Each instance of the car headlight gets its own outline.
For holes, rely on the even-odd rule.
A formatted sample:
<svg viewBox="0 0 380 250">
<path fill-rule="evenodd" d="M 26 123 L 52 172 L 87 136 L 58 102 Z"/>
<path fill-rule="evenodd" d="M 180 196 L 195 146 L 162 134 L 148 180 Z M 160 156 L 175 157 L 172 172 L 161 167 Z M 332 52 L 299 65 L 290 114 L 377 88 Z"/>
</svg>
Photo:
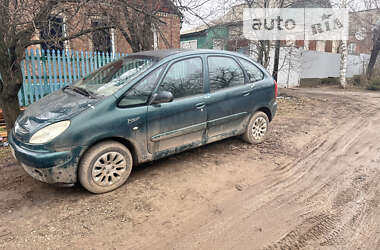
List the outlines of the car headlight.
<svg viewBox="0 0 380 250">
<path fill-rule="evenodd" d="M 31 138 L 29 142 L 32 144 L 40 144 L 49 142 L 64 132 L 70 125 L 70 121 L 61 121 L 63 122 L 58 122 L 50 125 L 40 130 L 34 134 Z"/>
</svg>

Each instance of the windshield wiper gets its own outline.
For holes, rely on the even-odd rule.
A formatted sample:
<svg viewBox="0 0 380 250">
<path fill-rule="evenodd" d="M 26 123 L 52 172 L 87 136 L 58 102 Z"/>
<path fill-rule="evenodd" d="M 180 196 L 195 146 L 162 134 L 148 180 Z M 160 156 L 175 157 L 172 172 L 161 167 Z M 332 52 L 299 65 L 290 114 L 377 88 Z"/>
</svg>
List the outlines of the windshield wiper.
<svg viewBox="0 0 380 250">
<path fill-rule="evenodd" d="M 80 87 L 74 86 L 66 86 L 62 89 L 66 90 L 64 89 L 70 89 L 74 91 L 75 92 L 87 97 L 92 98 L 97 98 L 97 95 L 94 93 L 90 91 Z"/>
</svg>

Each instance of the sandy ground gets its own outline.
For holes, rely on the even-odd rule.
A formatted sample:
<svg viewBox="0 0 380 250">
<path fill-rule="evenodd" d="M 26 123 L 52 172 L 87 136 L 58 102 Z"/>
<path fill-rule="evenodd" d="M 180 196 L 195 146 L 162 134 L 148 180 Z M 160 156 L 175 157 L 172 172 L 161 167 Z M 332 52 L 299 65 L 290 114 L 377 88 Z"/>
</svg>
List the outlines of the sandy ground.
<svg viewBox="0 0 380 250">
<path fill-rule="evenodd" d="M 81 188 L 61 188 L 40 183 L 32 179 L 12 159 L 0 162 L 0 248 L 9 249 L 72 249 L 76 248 L 85 249 L 380 249 L 380 94 L 320 89 L 282 90 L 287 97 L 279 99 L 280 107 L 278 115 L 272 124 L 269 138 L 264 144 L 257 146 L 248 145 L 237 138 L 232 138 L 139 167 L 134 171 L 126 185 L 111 193 L 100 195 L 91 195 Z"/>
</svg>

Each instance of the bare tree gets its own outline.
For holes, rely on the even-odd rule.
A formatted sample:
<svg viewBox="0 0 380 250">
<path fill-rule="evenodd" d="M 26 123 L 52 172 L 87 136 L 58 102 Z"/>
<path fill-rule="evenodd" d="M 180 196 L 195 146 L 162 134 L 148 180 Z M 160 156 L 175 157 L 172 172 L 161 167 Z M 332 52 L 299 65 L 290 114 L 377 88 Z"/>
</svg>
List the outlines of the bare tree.
<svg viewBox="0 0 380 250">
<path fill-rule="evenodd" d="M 270 53 L 273 43 L 275 49 L 274 60 L 273 77 L 277 80 L 278 73 L 279 69 L 280 59 L 280 55 L 281 41 L 276 41 L 260 40 L 258 41 L 252 41 L 251 44 L 252 50 L 253 48 L 252 54 L 256 54 L 257 61 L 265 67 L 268 67 L 270 62 Z M 251 8 L 287 8 L 291 6 L 295 0 L 244 0 L 246 7 Z"/>
<path fill-rule="evenodd" d="M 1 104 L 8 131 L 12 128 L 15 121 L 20 112 L 17 95 L 23 83 L 21 63 L 25 55 L 25 49 L 34 45 L 40 45 L 44 48 L 64 50 L 66 41 L 78 38 L 82 36 L 92 34 L 97 37 L 105 37 L 101 32 L 106 32 L 113 28 L 119 30 L 131 47 L 134 52 L 153 49 L 154 39 L 154 32 L 160 36 L 166 45 L 170 46 L 161 28 L 165 24 L 165 16 L 161 13 L 170 13 L 182 17 L 178 9 L 171 0 L 145 1 L 123 0 L 100 1 L 95 0 L 0 0 L 0 58 L 5 59 L 0 61 L 0 94 Z M 65 27 L 65 32 L 59 31 L 61 27 Z M 51 30 L 53 26 L 59 29 Z M 89 20 L 96 20 L 95 23 Z"/>
<path fill-rule="evenodd" d="M 375 24 L 371 23 L 370 25 L 373 25 L 372 32 L 372 37 L 373 45 L 372 47 L 370 60 L 367 69 L 367 78 L 370 79 L 372 78 L 374 70 L 374 68 L 376 64 L 380 49 L 380 17 L 378 17 L 376 22 Z M 370 9 L 375 10 L 379 12 L 380 10 L 380 0 L 364 0 L 363 3 L 365 7 L 365 9 Z"/>
<path fill-rule="evenodd" d="M 133 52 L 148 50 L 154 49 L 154 43 L 158 41 L 158 36 L 165 43 L 166 47 L 171 47 L 163 31 L 163 27 L 167 25 L 165 15 L 175 15 L 182 20 L 183 16 L 178 7 L 170 0 L 144 1 L 122 0 L 113 0 L 110 5 L 110 8 L 104 9 L 104 15 L 110 16 L 112 22 L 121 33 L 131 47 Z"/>
<path fill-rule="evenodd" d="M 280 61 L 280 57 L 281 41 L 279 40 L 278 39 L 275 43 L 275 47 L 274 62 L 274 66 L 272 75 L 275 80 L 277 81 L 278 79 L 279 65 Z M 275 6 L 278 8 L 285 8 L 290 6 L 291 4 L 291 2 L 283 0 L 276 0 L 275 2 Z"/>
<path fill-rule="evenodd" d="M 342 88 L 346 88 L 347 82 L 346 76 L 347 72 L 347 65 L 348 53 L 347 44 L 347 40 L 343 40 L 342 39 L 340 48 L 341 48 L 340 67 L 340 84 Z"/>
<path fill-rule="evenodd" d="M 167 38 L 164 27 L 167 23 L 166 15 L 175 15 L 181 19 L 180 22 L 186 21 L 186 17 L 191 16 L 208 25 L 207 18 L 215 13 L 215 9 L 205 8 L 203 7 L 212 0 L 149 0 L 145 1 L 125 0 L 114 0 L 112 3 L 112 11 L 107 13 L 111 16 L 112 22 L 118 30 L 120 30 L 122 34 L 129 44 L 134 52 L 153 49 L 155 44 L 158 43 L 158 39 L 162 40 L 164 44 L 167 48 L 172 47 Z"/>
<path fill-rule="evenodd" d="M 20 110 L 17 96 L 23 82 L 21 63 L 25 56 L 25 49 L 33 45 L 46 44 L 57 44 L 57 46 L 62 46 L 62 42 L 73 39 L 92 32 L 111 27 L 109 26 L 102 26 L 94 27 L 88 26 L 86 22 L 79 21 L 87 18 L 85 14 L 97 12 L 101 3 L 93 1 L 69 0 L 0 0 L 0 93 L 1 105 L 8 132 L 13 126 L 15 121 L 19 114 Z M 61 24 L 65 25 L 69 22 L 72 24 L 65 35 L 60 36 L 53 32 L 51 34 L 42 32 L 47 26 L 51 25 L 59 16 L 61 19 Z"/>
<path fill-rule="evenodd" d="M 376 64 L 380 49 L 380 21 L 379 21 L 374 29 L 373 34 L 373 46 L 372 50 L 371 55 L 367 69 L 367 78 L 370 79 L 371 79 L 374 71 L 374 68 Z"/>
<path fill-rule="evenodd" d="M 346 80 L 347 70 L 348 50 L 348 43 L 346 39 L 342 40 L 341 39 L 340 48 L 341 55 L 340 62 L 340 84 L 342 88 L 346 88 L 347 84 L 347 78 Z M 339 4 L 338 2 L 338 7 L 343 8 L 348 8 L 349 4 L 349 1 L 347 0 L 340 0 Z"/>
<path fill-rule="evenodd" d="M 223 26 L 228 26 L 229 32 L 228 42 L 225 43 L 228 44 L 227 50 L 235 51 L 242 46 L 248 48 L 249 55 L 257 60 L 261 64 L 265 67 L 269 67 L 270 57 L 270 50 L 272 45 L 272 41 L 265 40 L 253 41 L 246 39 L 243 30 L 243 8 L 268 8 L 273 1 L 274 0 L 240 0 L 242 1 L 229 2 L 228 6 L 229 10 L 223 17 L 216 20 L 211 24 Z M 233 5 L 230 9 L 229 5 Z"/>
<path fill-rule="evenodd" d="M 380 0 L 364 0 L 360 1 L 350 0 L 340 0 L 337 4 L 341 7 L 345 7 L 350 9 L 351 13 L 350 14 L 355 20 L 355 24 L 360 24 L 364 30 L 358 31 L 365 37 L 372 37 L 372 41 L 371 56 L 368 64 L 366 73 L 369 80 L 372 77 L 380 49 L 380 18 L 378 15 L 380 11 Z M 342 78 L 345 77 L 345 67 L 347 59 L 347 41 L 342 41 L 340 45 L 340 51 L 342 55 L 341 60 L 341 82 L 342 88 L 345 84 L 345 79 Z M 360 14 L 360 10 L 371 11 L 365 15 Z"/>
<path fill-rule="evenodd" d="M 267 40 L 262 40 L 258 41 L 251 45 L 255 48 L 255 50 L 257 57 L 257 61 L 266 68 L 269 66 L 270 60 L 270 51 L 272 42 Z M 253 0 L 245 0 L 248 7 L 252 8 L 256 6 L 262 8 L 268 8 L 270 5 L 270 0 L 257 1 Z"/>
<path fill-rule="evenodd" d="M 214 5 L 210 9 L 211 0 L 173 0 L 173 2 L 177 7 L 179 11 L 183 14 L 183 22 L 190 24 L 195 21 L 198 25 L 200 23 L 207 26 L 210 26 L 209 18 L 213 18 L 214 19 L 218 14 L 222 13 L 224 14 L 226 6 L 226 1 L 228 0 L 223 0 L 224 2 L 216 6 Z M 234 1 L 229 1 L 232 2 Z"/>
</svg>

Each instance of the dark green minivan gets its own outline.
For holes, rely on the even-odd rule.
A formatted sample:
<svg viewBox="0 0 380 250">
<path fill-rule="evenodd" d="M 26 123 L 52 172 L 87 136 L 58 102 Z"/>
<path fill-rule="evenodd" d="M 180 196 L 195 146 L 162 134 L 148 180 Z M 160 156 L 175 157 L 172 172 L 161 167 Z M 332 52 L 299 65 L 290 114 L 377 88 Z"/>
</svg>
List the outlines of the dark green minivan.
<svg viewBox="0 0 380 250">
<path fill-rule="evenodd" d="M 240 136 L 249 143 L 260 143 L 265 139 L 270 121 L 274 118 L 277 108 L 277 84 L 266 70 L 247 57 L 236 53 L 213 50 L 183 50 L 177 49 L 135 53 L 111 63 L 84 78 L 45 97 L 28 107 L 18 118 L 14 128 L 9 136 L 9 141 L 14 155 L 28 174 L 42 182 L 73 184 L 78 182 L 89 191 L 95 193 L 103 193 L 116 189 L 125 183 L 131 172 L 133 166 L 233 136 Z"/>
</svg>

